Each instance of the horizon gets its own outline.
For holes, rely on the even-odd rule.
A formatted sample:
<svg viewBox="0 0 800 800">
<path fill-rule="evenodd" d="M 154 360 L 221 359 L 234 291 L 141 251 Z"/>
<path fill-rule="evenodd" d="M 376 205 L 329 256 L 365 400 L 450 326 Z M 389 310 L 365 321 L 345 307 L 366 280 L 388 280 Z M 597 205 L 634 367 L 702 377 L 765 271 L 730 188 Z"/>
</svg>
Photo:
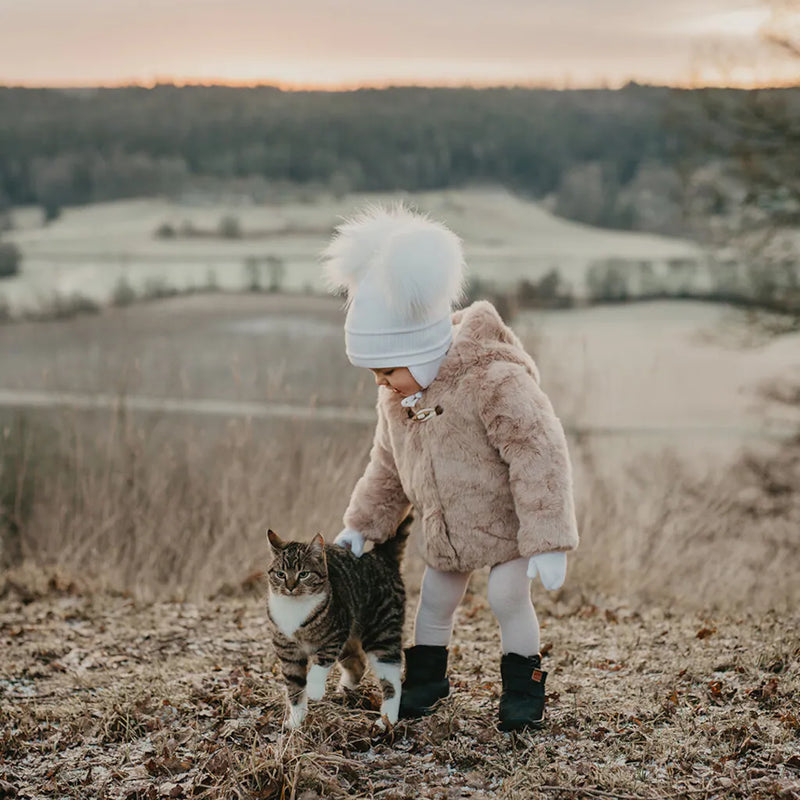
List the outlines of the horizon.
<svg viewBox="0 0 800 800">
<path fill-rule="evenodd" d="M 345 93 L 363 91 L 378 91 L 398 89 L 491 91 L 496 90 L 520 90 L 566 92 L 593 91 L 622 91 L 633 86 L 648 89 L 670 89 L 690 91 L 712 89 L 745 91 L 768 90 L 800 89 L 800 78 L 793 81 L 761 83 L 672 83 L 646 82 L 631 79 L 615 86 L 605 83 L 563 86 L 542 82 L 488 83 L 484 84 L 476 83 L 393 82 L 338 85 L 326 84 L 312 85 L 290 84 L 266 81 L 235 81 L 179 79 L 165 78 L 150 82 L 124 81 L 88 84 L 72 83 L 40 83 L 4 82 L 0 78 L 0 89 L 16 89 L 72 92 L 83 92 L 124 89 L 193 88 L 270 89 L 286 93 Z"/>
</svg>

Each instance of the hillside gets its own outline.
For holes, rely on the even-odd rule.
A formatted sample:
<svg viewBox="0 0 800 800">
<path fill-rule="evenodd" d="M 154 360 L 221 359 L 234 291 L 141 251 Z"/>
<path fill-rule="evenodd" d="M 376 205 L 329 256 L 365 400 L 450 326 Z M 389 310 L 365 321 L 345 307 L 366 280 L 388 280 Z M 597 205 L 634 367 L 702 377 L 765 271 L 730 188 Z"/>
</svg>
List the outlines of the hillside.
<svg viewBox="0 0 800 800">
<path fill-rule="evenodd" d="M 616 264 L 631 277 L 631 290 L 637 292 L 640 265 L 649 264 L 656 274 L 670 274 L 670 264 L 681 264 L 690 284 L 705 291 L 710 281 L 700 249 L 689 241 L 652 234 L 605 230 L 559 218 L 537 204 L 496 188 L 401 194 L 356 194 L 338 198 L 322 192 L 309 199 L 288 199 L 276 205 L 193 203 L 162 200 L 127 200 L 68 209 L 58 220 L 44 227 L 34 213 L 24 210 L 15 213 L 16 227 L 4 238 L 17 244 L 23 253 L 22 274 L 0 282 L 0 293 L 13 309 L 33 307 L 50 296 L 78 294 L 106 304 L 122 281 L 139 294 L 160 289 L 218 288 L 239 291 L 254 280 L 247 259 L 259 259 L 257 279 L 264 288 L 274 279 L 268 259 L 279 266 L 279 286 L 286 291 L 324 291 L 318 257 L 336 224 L 366 204 L 404 199 L 448 223 L 463 239 L 471 277 L 502 290 L 514 290 L 522 280 L 536 282 L 554 268 L 560 274 L 564 289 L 580 298 L 588 294 L 587 275 L 593 264 Z M 216 234 L 222 220 L 234 219 L 241 234 L 230 239 Z M 155 236 L 164 225 L 178 232 L 185 229 L 209 235 Z"/>
</svg>

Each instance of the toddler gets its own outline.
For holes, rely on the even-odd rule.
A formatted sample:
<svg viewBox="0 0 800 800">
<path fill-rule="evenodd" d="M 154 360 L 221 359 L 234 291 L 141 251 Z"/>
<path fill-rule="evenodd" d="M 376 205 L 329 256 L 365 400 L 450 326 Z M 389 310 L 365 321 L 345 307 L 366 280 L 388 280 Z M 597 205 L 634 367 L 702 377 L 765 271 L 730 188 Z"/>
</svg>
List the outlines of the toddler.
<svg viewBox="0 0 800 800">
<path fill-rule="evenodd" d="M 499 712 L 501 730 L 539 727 L 543 721 L 546 673 L 541 670 L 539 627 L 530 592 L 530 580 L 538 575 L 547 589 L 558 589 L 566 577 L 566 552 L 578 547 L 570 463 L 563 429 L 540 385 L 536 365 L 490 303 L 481 301 L 452 313 L 462 293 L 464 262 L 460 239 L 443 225 L 402 206 L 390 209 L 375 207 L 338 227 L 322 258 L 331 287 L 347 290 L 346 351 L 351 364 L 372 370 L 378 387 L 377 422 L 368 466 L 354 488 L 336 543 L 361 555 L 366 541 L 381 542 L 393 535 L 411 504 L 422 527 L 421 553 L 426 564 L 415 621 L 414 645 L 405 651 L 406 668 L 399 715 L 409 718 L 427 714 L 438 700 L 448 695 L 447 661 L 454 614 L 473 570 L 489 566 L 488 602 L 500 625 L 502 691 Z"/>
</svg>

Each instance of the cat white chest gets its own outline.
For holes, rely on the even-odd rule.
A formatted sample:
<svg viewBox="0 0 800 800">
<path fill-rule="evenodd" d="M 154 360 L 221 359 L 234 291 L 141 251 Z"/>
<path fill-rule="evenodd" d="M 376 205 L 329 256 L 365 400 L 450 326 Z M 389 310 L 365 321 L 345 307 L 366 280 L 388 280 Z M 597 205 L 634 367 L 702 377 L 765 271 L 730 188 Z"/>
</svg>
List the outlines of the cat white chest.
<svg viewBox="0 0 800 800">
<path fill-rule="evenodd" d="M 292 637 L 297 630 L 303 623 L 325 600 L 325 593 L 294 597 L 276 594 L 270 591 L 268 601 L 270 616 L 279 630 L 287 637 Z"/>
</svg>

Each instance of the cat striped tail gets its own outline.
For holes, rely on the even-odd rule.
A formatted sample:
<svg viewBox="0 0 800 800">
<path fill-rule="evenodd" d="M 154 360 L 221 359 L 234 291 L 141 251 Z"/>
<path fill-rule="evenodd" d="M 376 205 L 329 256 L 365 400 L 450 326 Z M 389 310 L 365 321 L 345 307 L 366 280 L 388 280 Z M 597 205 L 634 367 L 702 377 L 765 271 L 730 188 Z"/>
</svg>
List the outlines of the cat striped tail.
<svg viewBox="0 0 800 800">
<path fill-rule="evenodd" d="M 405 552 L 407 541 L 410 535 L 413 518 L 413 514 L 409 513 L 399 525 L 395 535 L 384 542 L 373 546 L 372 552 L 384 560 L 400 565 Z"/>
</svg>

